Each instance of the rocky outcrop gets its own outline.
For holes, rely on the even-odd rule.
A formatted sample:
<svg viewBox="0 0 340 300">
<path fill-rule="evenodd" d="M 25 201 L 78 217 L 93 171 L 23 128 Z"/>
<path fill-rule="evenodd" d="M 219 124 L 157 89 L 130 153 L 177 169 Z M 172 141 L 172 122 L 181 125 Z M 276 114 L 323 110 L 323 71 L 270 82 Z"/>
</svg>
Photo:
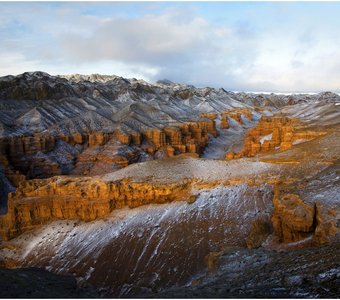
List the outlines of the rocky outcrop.
<svg viewBox="0 0 340 300">
<path fill-rule="evenodd" d="M 235 109 L 227 111 L 221 113 L 221 129 L 228 129 L 230 125 L 229 124 L 229 119 L 227 118 L 231 118 L 241 125 L 243 125 L 242 115 L 243 116 L 245 116 L 249 121 L 252 120 L 252 111 L 249 109 Z"/>
<path fill-rule="evenodd" d="M 218 135 L 214 120 L 205 118 L 197 122 L 188 122 L 167 127 L 161 129 L 153 128 L 140 132 L 134 131 L 124 132 L 118 129 L 112 132 L 103 132 L 75 133 L 68 135 L 51 136 L 47 134 L 35 134 L 31 136 L 17 136 L 2 138 L 0 142 L 0 162 L 5 168 L 5 174 L 15 187 L 24 179 L 45 178 L 63 174 L 90 175 L 97 175 L 109 172 L 124 167 L 132 163 L 149 159 L 163 157 L 169 157 L 183 153 L 202 153 L 208 142 L 209 134 L 216 137 Z M 68 159 L 73 171 L 69 167 L 65 173 L 59 159 L 55 159 L 55 155 L 43 155 L 54 151 L 58 139 L 72 146 L 77 147 L 79 154 L 71 155 Z M 160 152 L 165 153 L 160 156 Z"/>
<path fill-rule="evenodd" d="M 148 153 L 153 154 L 159 149 L 165 146 L 171 146 L 180 153 L 191 152 L 193 148 L 195 153 L 200 153 L 206 145 L 208 141 L 208 133 L 215 137 L 218 135 L 215 124 L 215 121 L 211 120 L 203 120 L 205 121 L 189 122 L 168 127 L 166 125 L 163 129 L 153 128 L 139 132 L 123 132 L 120 130 L 116 130 L 111 133 L 95 132 L 88 134 L 75 134 L 68 137 L 62 136 L 63 140 L 69 143 L 76 144 L 84 144 L 88 147 L 103 145 L 113 139 L 125 145 L 143 146 L 144 142 L 144 147 Z"/>
<path fill-rule="evenodd" d="M 98 177 L 54 177 L 50 179 L 38 179 L 27 181 L 20 183 L 15 193 L 9 194 L 8 205 L 8 212 L 5 216 L 0 216 L 0 234 L 2 239 L 6 240 L 14 237 L 37 226 L 52 220 L 61 219 L 74 219 L 88 221 L 107 216 L 113 210 L 127 206 L 132 208 L 151 203 L 162 203 L 185 199 L 189 194 L 191 187 L 188 181 L 183 181 L 176 183 L 163 184 L 131 182 L 127 179 L 110 182 L 106 182 Z"/>
<path fill-rule="evenodd" d="M 245 139 L 244 148 L 238 153 L 230 152 L 226 154 L 226 159 L 233 159 L 243 157 L 252 157 L 260 153 L 266 153 L 277 150 L 285 151 L 291 149 L 295 141 L 307 141 L 324 135 L 328 132 L 322 131 L 305 130 L 301 126 L 301 122 L 294 118 L 275 116 L 270 117 L 262 116 L 262 117 L 256 127 L 248 131 Z"/>
<path fill-rule="evenodd" d="M 336 236 L 340 234 L 340 215 L 339 208 L 335 206 L 331 206 L 321 202 L 316 202 L 315 208 L 316 210 L 316 215 L 315 215 L 317 227 L 316 226 L 313 240 L 318 244 L 327 244 L 331 243 Z"/>
<path fill-rule="evenodd" d="M 8 155 L 9 161 L 13 164 L 18 164 L 18 160 L 25 155 L 31 155 L 35 154 L 40 151 L 43 152 L 51 151 L 55 145 L 55 137 L 45 134 L 35 134 L 31 136 L 20 136 L 1 138 L 0 143 L 0 153 L 3 155 Z"/>
<path fill-rule="evenodd" d="M 223 129 L 228 129 L 230 126 L 228 118 L 228 114 L 221 114 L 221 119 L 220 128 Z"/>
<path fill-rule="evenodd" d="M 98 132 L 87 135 L 83 135 L 78 140 L 83 142 L 86 148 L 76 159 L 75 170 L 71 173 L 79 175 L 97 175 L 113 171 L 118 168 L 126 167 L 129 164 L 150 159 L 155 159 L 169 157 L 183 153 L 202 153 L 208 142 L 209 138 L 209 134 L 216 137 L 218 133 L 215 126 L 215 121 L 209 119 L 197 122 L 188 122 L 177 126 L 165 127 L 162 129 L 151 128 L 142 132 L 131 132 L 127 133 L 117 130 L 112 133 L 105 133 Z M 94 165 L 102 165 L 95 167 L 97 171 L 92 172 Z M 75 141 L 74 136 L 67 141 Z M 99 169 L 103 170 L 100 173 Z"/>
<path fill-rule="evenodd" d="M 215 113 L 202 113 L 201 116 L 201 118 L 205 118 L 210 119 L 210 120 L 215 121 L 217 117 L 217 114 Z"/>
<path fill-rule="evenodd" d="M 278 186 L 275 190 L 273 202 L 274 206 L 274 210 L 272 218 L 272 222 L 275 235 L 278 241 L 282 243 L 289 243 L 302 241 L 310 237 L 312 242 L 319 245 L 330 243 L 340 232 L 339 225 L 338 227 L 339 210 L 335 207 L 327 203 L 327 199 L 323 199 L 315 202 L 308 201 L 304 201 L 294 187 L 290 186 Z M 303 190 L 299 193 L 303 194 Z"/>
<path fill-rule="evenodd" d="M 246 109 L 236 108 L 231 110 L 225 111 L 220 114 L 220 128 L 223 129 L 228 129 L 230 126 L 229 118 L 234 119 L 238 124 L 243 125 L 243 123 L 242 116 L 246 118 L 250 121 L 252 120 L 252 112 L 250 109 Z M 203 117 L 207 118 L 211 120 L 215 120 L 217 118 L 217 114 L 213 113 L 205 113 L 200 115 Z"/>
<path fill-rule="evenodd" d="M 118 141 L 113 138 L 106 143 L 107 144 L 88 147 L 81 153 L 76 157 L 74 169 L 71 172 L 72 175 L 98 175 L 111 172 L 115 170 L 123 168 L 132 163 L 138 162 L 149 158 L 139 147 L 126 145 L 122 144 Z"/>
<path fill-rule="evenodd" d="M 58 164 L 42 156 L 36 156 L 36 154 L 48 152 L 54 149 L 56 140 L 53 136 L 49 136 L 45 134 L 36 134 L 32 136 L 22 136 L 1 138 L 0 143 L 0 162 L 5 168 L 5 172 L 6 176 L 11 182 L 15 186 L 26 177 L 30 178 L 49 177 L 61 174 L 61 171 Z"/>
<path fill-rule="evenodd" d="M 309 205 L 303 202 L 297 194 L 282 194 L 278 188 L 275 192 L 273 201 L 274 207 L 274 211 L 272 219 L 272 222 L 276 236 L 280 242 L 288 243 L 302 240 L 314 233 L 316 226 L 316 210 L 314 205 Z"/>
</svg>

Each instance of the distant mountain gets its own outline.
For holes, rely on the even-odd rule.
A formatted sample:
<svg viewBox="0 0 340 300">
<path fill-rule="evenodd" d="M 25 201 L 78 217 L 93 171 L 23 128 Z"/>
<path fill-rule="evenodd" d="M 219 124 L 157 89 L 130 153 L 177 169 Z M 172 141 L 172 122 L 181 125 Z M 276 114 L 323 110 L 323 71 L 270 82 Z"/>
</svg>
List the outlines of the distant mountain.
<svg viewBox="0 0 340 300">
<path fill-rule="evenodd" d="M 157 84 L 168 85 L 168 86 L 173 85 L 175 84 L 171 81 L 167 79 L 162 79 L 164 80 L 159 80 L 155 83 Z"/>
<path fill-rule="evenodd" d="M 98 74 L 86 75 L 77 74 L 61 76 L 52 76 L 43 72 L 27 72 L 17 76 L 0 77 L 0 132 L 2 136 L 21 134 L 29 134 L 48 130 L 51 134 L 77 132 L 85 132 L 98 130 L 105 126 L 105 131 L 111 131 L 119 127 L 126 132 L 150 128 L 159 128 L 173 123 L 199 119 L 201 114 L 212 112 L 218 113 L 235 108 L 248 108 L 253 106 L 278 108 L 288 104 L 319 101 L 326 102 L 336 102 L 340 100 L 339 95 L 329 92 L 312 95 L 307 94 L 287 95 L 240 93 L 229 92 L 223 89 L 207 88 L 196 88 L 188 85 L 176 84 L 167 79 L 161 80 L 154 84 L 147 83 L 143 80 L 129 79 L 113 75 L 102 75 Z M 39 119 L 39 126 L 28 119 L 34 116 Z"/>
</svg>

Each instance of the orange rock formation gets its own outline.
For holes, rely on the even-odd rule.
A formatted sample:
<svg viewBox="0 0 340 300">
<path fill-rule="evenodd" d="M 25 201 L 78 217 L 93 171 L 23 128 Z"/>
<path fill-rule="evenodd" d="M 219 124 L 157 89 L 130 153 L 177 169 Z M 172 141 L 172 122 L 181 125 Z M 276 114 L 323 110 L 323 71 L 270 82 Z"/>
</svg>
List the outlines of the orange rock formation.
<svg viewBox="0 0 340 300">
<path fill-rule="evenodd" d="M 252 118 L 252 114 L 251 110 L 245 109 L 236 109 L 234 110 L 228 111 L 221 113 L 221 128 L 224 129 L 228 129 L 229 127 L 229 122 L 228 117 L 233 119 L 239 123 L 241 125 L 243 124 L 242 117 L 242 115 L 245 115 L 250 121 Z"/>
<path fill-rule="evenodd" d="M 301 124 L 297 119 L 284 117 L 279 117 L 275 116 L 269 117 L 262 116 L 262 117 L 256 127 L 248 131 L 245 141 L 244 148 L 238 154 L 230 152 L 226 154 L 226 159 L 231 159 L 243 157 L 252 157 L 259 153 L 267 153 L 274 150 L 279 150 L 283 151 L 291 149 L 294 141 L 301 139 L 302 140 L 310 140 L 326 134 L 325 132 L 300 129 Z"/>
<path fill-rule="evenodd" d="M 7 240 L 35 227 L 52 220 L 61 219 L 74 219 L 88 221 L 107 216 L 112 210 L 127 206 L 132 208 L 151 203 L 162 203 L 186 199 L 191 188 L 189 182 L 183 181 L 178 183 L 168 184 L 159 184 L 131 182 L 127 179 L 114 182 L 105 182 L 99 178 L 93 177 L 62 177 L 59 176 L 48 179 L 37 179 L 21 182 L 18 187 L 15 193 L 9 194 L 8 205 L 8 212 L 5 216 L 0 216 L 0 235 L 2 239 Z"/>
<path fill-rule="evenodd" d="M 132 145 L 140 147 L 153 156 L 157 150 L 164 149 L 168 157 L 183 153 L 195 153 L 200 154 L 207 145 L 210 134 L 215 137 L 218 135 L 214 121 L 210 115 L 210 118 L 195 122 L 189 122 L 168 127 L 161 129 L 154 128 L 141 132 L 122 132 L 120 129 L 110 133 L 101 132 L 79 133 L 79 132 L 69 135 L 61 135 L 54 137 L 47 134 L 35 134 L 32 136 L 20 136 L 0 138 L 0 162 L 5 168 L 5 174 L 15 187 L 24 179 L 39 178 L 44 178 L 62 174 L 60 167 L 57 163 L 52 161 L 45 157 L 37 157 L 36 154 L 40 152 L 45 153 L 53 150 L 58 139 L 63 141 L 72 145 L 81 145 L 83 150 L 76 159 L 76 166 L 79 170 L 84 168 L 84 172 L 76 173 L 81 174 L 87 173 L 85 165 L 90 165 L 93 161 L 98 161 L 114 163 L 119 167 L 126 167 L 134 158 L 124 154 L 114 155 L 108 152 L 84 151 L 89 148 L 106 145 L 111 140 L 119 142 L 124 145 Z"/>
<path fill-rule="evenodd" d="M 340 231 L 337 227 L 337 218 L 336 211 L 330 206 L 320 201 L 310 203 L 302 200 L 300 196 L 294 191 L 292 192 L 290 188 L 277 186 L 275 190 L 273 202 L 274 206 L 274 210 L 272 218 L 272 222 L 275 234 L 279 242 L 287 243 L 300 241 L 308 237 L 312 237 L 312 241 L 316 244 L 324 244 L 329 243 L 334 236 L 340 232 Z"/>
<path fill-rule="evenodd" d="M 314 205 L 309 205 L 303 202 L 298 195 L 294 194 L 281 194 L 280 192 L 276 191 L 273 202 L 274 206 L 274 215 L 273 213 L 272 221 L 276 236 L 277 236 L 280 242 L 295 242 L 303 239 L 311 235 L 315 230 L 316 225 L 315 218 L 315 209 Z"/>
</svg>

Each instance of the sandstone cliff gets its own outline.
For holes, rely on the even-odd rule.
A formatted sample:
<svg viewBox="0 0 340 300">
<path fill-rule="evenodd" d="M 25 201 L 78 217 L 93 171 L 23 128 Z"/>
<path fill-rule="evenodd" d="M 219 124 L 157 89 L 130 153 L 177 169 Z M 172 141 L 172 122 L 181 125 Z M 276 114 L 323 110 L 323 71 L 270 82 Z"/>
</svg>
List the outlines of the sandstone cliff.
<svg viewBox="0 0 340 300">
<path fill-rule="evenodd" d="M 278 185 L 275 190 L 273 202 L 274 206 L 274 210 L 272 218 L 272 222 L 275 234 L 279 242 L 288 243 L 302 241 L 310 237 L 314 244 L 326 244 L 339 237 L 340 233 L 339 221 L 340 219 L 338 187 L 339 179 L 337 173 L 339 169 L 339 164 L 328 168 L 316 176 L 307 181 L 298 184 L 282 185 Z"/>
<path fill-rule="evenodd" d="M 284 194 L 276 190 L 273 202 L 274 206 L 274 213 L 272 219 L 274 230 L 279 242 L 289 243 L 298 241 L 310 236 L 315 232 L 316 224 L 316 205 L 309 205 L 303 202 L 297 194 Z"/>
<path fill-rule="evenodd" d="M 239 153 L 229 152 L 226 155 L 226 159 L 233 159 L 243 157 L 252 157 L 260 153 L 266 153 L 278 150 L 283 151 L 291 149 L 295 142 L 311 140 L 324 135 L 328 132 L 323 130 L 316 131 L 303 128 L 301 123 L 298 119 L 294 118 L 275 116 L 268 117 L 262 116 L 256 127 L 248 131 L 245 140 L 243 149 Z"/>
<path fill-rule="evenodd" d="M 0 216 L 0 232 L 1 238 L 6 240 L 15 237 L 23 232 L 31 229 L 38 225 L 44 224 L 49 221 L 59 219 L 73 219 L 87 221 L 93 220 L 107 216 L 112 210 L 127 206 L 132 208 L 151 203 L 162 203 L 186 199 L 191 188 L 187 181 L 171 184 L 159 184 L 131 182 L 127 179 L 113 182 L 105 182 L 97 177 L 54 177 L 50 179 L 38 179 L 21 182 L 18 187 L 15 193 L 9 195 L 8 204 L 8 213 L 4 216 Z"/>
<path fill-rule="evenodd" d="M 170 157 L 182 153 L 201 153 L 207 145 L 210 135 L 216 137 L 218 134 L 214 120 L 203 119 L 197 122 L 189 122 L 159 129 L 154 128 L 139 132 L 134 131 L 124 132 L 117 130 L 110 132 L 104 132 L 76 133 L 69 135 L 50 136 L 49 134 L 35 134 L 31 136 L 17 136 L 1 138 L 0 143 L 0 162 L 5 168 L 5 174 L 15 187 L 24 179 L 42 178 L 71 173 L 80 175 L 92 174 L 97 175 L 127 166 L 128 164 L 154 158 L 157 150 L 165 150 L 165 156 Z M 59 140 L 72 146 L 71 150 L 61 149 L 62 153 L 56 153 Z M 70 166 L 65 170 L 64 163 Z M 65 159 L 60 158 L 61 154 Z M 102 166 L 107 163 L 107 167 Z"/>
<path fill-rule="evenodd" d="M 242 116 L 243 116 L 249 120 L 249 121 L 252 120 L 252 111 L 249 109 L 234 109 L 232 110 L 226 111 L 221 113 L 221 129 L 228 129 L 230 125 L 229 124 L 229 120 L 228 118 L 234 119 L 235 121 L 241 125 L 243 125 L 243 123 Z"/>
</svg>

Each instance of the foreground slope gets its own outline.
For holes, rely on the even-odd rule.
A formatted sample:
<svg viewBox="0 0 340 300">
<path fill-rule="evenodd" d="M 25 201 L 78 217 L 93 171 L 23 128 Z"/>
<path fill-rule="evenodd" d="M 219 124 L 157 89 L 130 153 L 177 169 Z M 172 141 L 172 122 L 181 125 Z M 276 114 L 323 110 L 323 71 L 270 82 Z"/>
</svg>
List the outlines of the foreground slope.
<svg viewBox="0 0 340 300">
<path fill-rule="evenodd" d="M 335 258 L 340 257 L 340 244 L 292 251 L 286 253 L 269 251 L 262 249 L 251 250 L 245 249 L 231 249 L 220 254 L 214 261 L 210 274 L 197 278 L 194 285 L 185 287 L 168 289 L 158 293 L 146 295 L 147 297 L 162 298 L 337 298 L 340 292 L 339 284 L 340 276 L 340 267 L 338 262 Z"/>
</svg>

